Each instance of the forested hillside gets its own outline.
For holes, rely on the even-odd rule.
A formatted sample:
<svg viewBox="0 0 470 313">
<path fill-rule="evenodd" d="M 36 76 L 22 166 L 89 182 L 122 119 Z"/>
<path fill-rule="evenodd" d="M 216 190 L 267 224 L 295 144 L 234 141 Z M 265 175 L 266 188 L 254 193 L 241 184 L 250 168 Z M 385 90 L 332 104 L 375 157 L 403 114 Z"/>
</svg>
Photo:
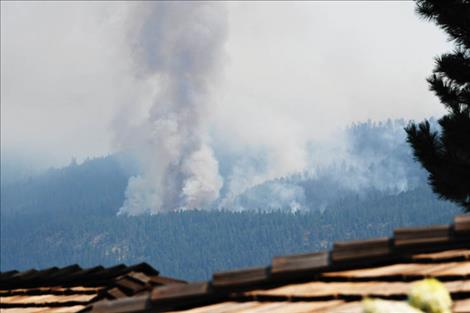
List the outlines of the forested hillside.
<svg viewBox="0 0 470 313">
<path fill-rule="evenodd" d="M 206 211 L 186 211 L 137 216 L 117 215 L 118 209 L 122 205 L 127 182 L 132 172 L 123 170 L 121 159 L 116 156 L 94 159 L 78 164 L 73 162 L 66 168 L 49 170 L 41 175 L 1 186 L 1 270 L 51 267 L 77 263 L 83 266 L 110 265 L 122 262 L 133 263 L 145 261 L 159 269 L 163 274 L 190 280 L 206 279 L 214 271 L 267 264 L 274 255 L 316 251 L 326 249 L 336 240 L 356 239 L 390 235 L 393 228 L 404 226 L 447 223 L 461 210 L 451 203 L 438 200 L 427 185 L 422 171 L 412 159 L 403 137 L 402 126 L 404 122 L 390 123 L 368 123 L 356 125 L 347 129 L 348 146 L 342 156 L 329 163 L 312 167 L 304 172 L 267 181 L 248 189 L 233 200 L 231 207 L 219 207 Z M 318 164 L 315 156 L 312 152 L 312 164 Z"/>
<path fill-rule="evenodd" d="M 3 215 L 22 215 L 26 218 L 31 214 L 50 214 L 55 217 L 63 215 L 68 217 L 72 214 L 80 216 L 90 215 L 115 215 L 124 198 L 124 191 L 127 184 L 128 176 L 120 166 L 118 160 L 114 157 L 106 157 L 86 161 L 82 164 L 78 165 L 74 162 L 62 169 L 52 169 L 39 176 L 34 176 L 19 182 L 1 185 L 1 210 Z"/>
<path fill-rule="evenodd" d="M 428 189 L 421 188 L 392 196 L 382 197 L 377 195 L 365 200 L 357 198 L 344 199 L 341 205 L 333 209 L 303 213 L 274 212 L 266 213 L 248 211 L 242 212 L 214 212 L 190 211 L 140 217 L 54 214 L 41 214 L 2 216 L 1 243 L 2 248 L 1 259 L 2 270 L 16 268 L 21 269 L 78 263 L 84 266 L 103 264 L 110 265 L 122 262 L 131 263 L 147 261 L 167 275 L 194 280 L 207 278 L 212 271 L 267 264 L 272 256 L 300 252 L 316 251 L 328 248 L 333 241 L 390 235 L 394 227 L 410 225 L 446 223 L 460 210 L 445 202 L 438 201 Z"/>
</svg>

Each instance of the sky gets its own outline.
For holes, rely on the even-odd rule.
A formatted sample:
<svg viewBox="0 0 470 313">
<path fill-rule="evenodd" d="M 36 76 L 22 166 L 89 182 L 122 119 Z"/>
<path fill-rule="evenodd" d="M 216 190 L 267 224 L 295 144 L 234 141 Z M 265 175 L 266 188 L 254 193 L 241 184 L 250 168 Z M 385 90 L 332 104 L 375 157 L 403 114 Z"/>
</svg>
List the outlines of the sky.
<svg viewBox="0 0 470 313">
<path fill-rule="evenodd" d="M 261 146 L 271 151 L 280 164 L 290 164 L 288 170 L 302 169 L 302 147 L 310 140 L 334 140 L 335 130 L 357 121 L 403 118 L 419 120 L 444 114 L 444 109 L 428 89 L 425 79 L 431 73 L 435 56 L 451 49 L 444 33 L 432 23 L 422 20 L 414 13 L 414 2 L 360 1 L 269 2 L 248 2 L 208 3 L 204 5 L 216 7 L 207 21 L 220 29 L 220 52 L 216 63 L 211 63 L 217 70 L 210 73 L 208 104 L 204 106 L 204 117 L 200 122 L 209 130 L 207 142 L 216 141 L 229 142 L 228 149 L 254 149 Z M 1 2 L 1 147 L 3 160 L 14 159 L 36 167 L 65 166 L 73 157 L 79 161 L 112 153 L 123 147 L 123 128 L 138 124 L 149 115 L 161 82 L 154 76 L 149 75 L 147 67 L 136 56 L 146 41 L 145 31 L 136 42 L 139 21 L 153 17 L 145 17 L 147 3 L 111 2 L 15 2 Z M 184 2 L 170 12 L 177 22 L 179 12 L 190 10 Z M 171 36 L 166 36 L 164 43 L 172 45 Z M 165 27 L 171 33 L 171 20 Z M 291 153 L 283 153 L 287 148 Z"/>
</svg>

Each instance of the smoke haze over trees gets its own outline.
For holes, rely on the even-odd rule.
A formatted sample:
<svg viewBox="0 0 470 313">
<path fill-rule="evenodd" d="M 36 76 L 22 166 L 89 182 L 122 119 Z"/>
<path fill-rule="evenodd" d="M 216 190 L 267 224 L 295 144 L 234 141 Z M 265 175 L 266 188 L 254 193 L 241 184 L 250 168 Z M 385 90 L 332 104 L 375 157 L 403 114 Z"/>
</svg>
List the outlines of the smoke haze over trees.
<svg viewBox="0 0 470 313">
<path fill-rule="evenodd" d="M 306 147 L 305 165 L 300 171 L 282 176 L 275 176 L 265 160 L 270 157 L 269 152 L 261 150 L 245 151 L 241 154 L 228 153 L 226 143 L 213 143 L 214 153 L 219 163 L 221 179 L 227 183 L 220 189 L 220 195 L 211 205 L 200 206 L 195 208 L 209 210 L 220 209 L 233 211 L 258 210 L 310 211 L 324 207 L 333 201 L 339 201 L 340 195 L 365 194 L 371 190 L 388 194 L 397 194 L 424 184 L 425 180 L 424 172 L 412 158 L 410 149 L 405 142 L 404 120 L 388 120 L 383 122 L 356 123 L 336 134 L 337 141 L 310 141 Z M 90 161 L 78 166 L 74 161 L 67 169 L 67 174 L 62 173 L 65 169 L 51 170 L 46 176 L 32 177 L 27 185 L 33 189 L 31 195 L 37 194 L 42 197 L 49 193 L 37 191 L 48 188 L 55 189 L 62 183 L 57 178 L 67 179 L 77 188 L 77 193 L 57 194 L 62 199 L 81 197 L 88 202 L 88 208 L 97 207 L 92 203 L 100 191 L 105 194 L 113 190 L 120 200 L 129 190 L 129 185 L 125 191 L 116 189 L 126 179 L 133 180 L 147 173 L 148 166 L 142 167 L 140 162 L 134 158 L 134 154 L 123 153 L 107 158 Z M 75 171 L 79 176 L 88 173 L 102 173 L 95 182 L 83 182 L 82 176 L 75 177 Z M 88 200 L 78 192 L 98 182 L 103 184 L 91 189 L 92 193 Z M 26 186 L 18 187 L 13 184 L 2 184 L 12 194 Z M 107 186 L 106 181 L 111 177 L 115 185 Z M 51 207 L 47 202 L 42 205 L 44 211 Z M 5 205 L 3 210 L 13 210 L 9 206 Z M 120 207 L 130 199 L 125 197 Z M 116 212 L 125 213 L 112 205 Z M 47 186 L 48 181 L 58 185 Z M 18 193 L 20 199 L 24 192 Z M 24 201 L 33 201 L 27 197 Z M 135 211 L 133 215 L 143 212 Z M 44 182 L 41 177 L 47 178 Z"/>
</svg>

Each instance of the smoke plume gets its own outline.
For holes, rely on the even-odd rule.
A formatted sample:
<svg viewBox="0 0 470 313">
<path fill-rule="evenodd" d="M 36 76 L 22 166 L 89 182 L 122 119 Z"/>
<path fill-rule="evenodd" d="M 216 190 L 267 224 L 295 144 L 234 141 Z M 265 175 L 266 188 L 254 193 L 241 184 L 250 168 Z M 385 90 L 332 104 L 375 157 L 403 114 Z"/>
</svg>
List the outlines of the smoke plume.
<svg viewBox="0 0 470 313">
<path fill-rule="evenodd" d="M 207 120 L 212 102 L 211 93 L 221 74 L 220 70 L 224 59 L 223 47 L 226 36 L 226 12 L 222 5 L 194 2 L 174 3 L 166 2 L 146 2 L 144 6 L 139 4 L 131 9 L 129 38 L 132 44 L 131 52 L 135 61 L 136 79 L 141 80 L 147 84 L 152 96 L 146 99 L 144 118 L 137 123 L 116 123 L 119 145 L 134 154 L 140 166 L 141 174 L 130 178 L 126 192 L 126 199 L 119 212 L 132 215 L 146 212 L 153 213 L 182 209 L 205 208 L 218 198 L 223 182 L 218 169 L 218 163 L 208 142 Z M 135 109 L 123 110 L 122 115 Z"/>
<path fill-rule="evenodd" d="M 309 125 L 315 122 L 316 115 L 306 114 L 312 123 L 301 123 L 302 117 L 291 115 L 284 108 L 277 108 L 270 102 L 250 103 L 249 108 L 241 101 L 240 105 L 229 107 L 230 98 L 219 105 L 214 101 L 225 84 L 220 84 L 226 59 L 224 48 L 227 37 L 227 12 L 223 4 L 202 2 L 146 2 L 130 5 L 127 9 L 127 32 L 125 42 L 132 60 L 130 64 L 134 85 L 139 87 L 133 92 L 134 99 L 123 106 L 113 124 L 118 147 L 121 151 L 130 152 L 139 165 L 138 174 L 129 179 L 124 202 L 118 213 L 133 215 L 195 209 L 258 210 L 278 210 L 300 211 L 325 208 L 339 197 L 338 189 L 345 195 L 362 193 L 371 190 L 392 194 L 404 191 L 415 185 L 414 178 L 420 176 L 414 169 L 404 138 L 403 122 L 376 125 L 372 123 L 360 124 L 344 131 L 337 131 L 317 142 Z"/>
</svg>

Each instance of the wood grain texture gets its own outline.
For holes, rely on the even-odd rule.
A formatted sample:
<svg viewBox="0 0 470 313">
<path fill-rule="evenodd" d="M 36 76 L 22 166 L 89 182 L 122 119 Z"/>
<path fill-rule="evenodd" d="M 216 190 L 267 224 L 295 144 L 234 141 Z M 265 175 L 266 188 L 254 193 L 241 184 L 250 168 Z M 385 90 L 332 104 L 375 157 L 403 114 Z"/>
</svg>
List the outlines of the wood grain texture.
<svg viewBox="0 0 470 313">
<path fill-rule="evenodd" d="M 466 233 L 470 232 L 470 215 L 459 215 L 454 218 L 454 231 L 458 233 Z"/>
<path fill-rule="evenodd" d="M 324 252 L 320 253 L 316 253 L 297 255 L 281 257 L 277 257 L 273 258 L 271 268 L 271 272 L 273 276 L 279 276 L 294 273 L 303 272 L 307 272 L 323 270 L 329 266 L 329 254 Z"/>
<path fill-rule="evenodd" d="M 214 274 L 212 280 L 212 285 L 216 288 L 222 288 L 239 286 L 252 285 L 263 282 L 267 280 L 269 276 L 268 268 L 263 267 L 259 268 L 252 268 L 234 271 L 230 271 L 217 273 Z"/>
</svg>

